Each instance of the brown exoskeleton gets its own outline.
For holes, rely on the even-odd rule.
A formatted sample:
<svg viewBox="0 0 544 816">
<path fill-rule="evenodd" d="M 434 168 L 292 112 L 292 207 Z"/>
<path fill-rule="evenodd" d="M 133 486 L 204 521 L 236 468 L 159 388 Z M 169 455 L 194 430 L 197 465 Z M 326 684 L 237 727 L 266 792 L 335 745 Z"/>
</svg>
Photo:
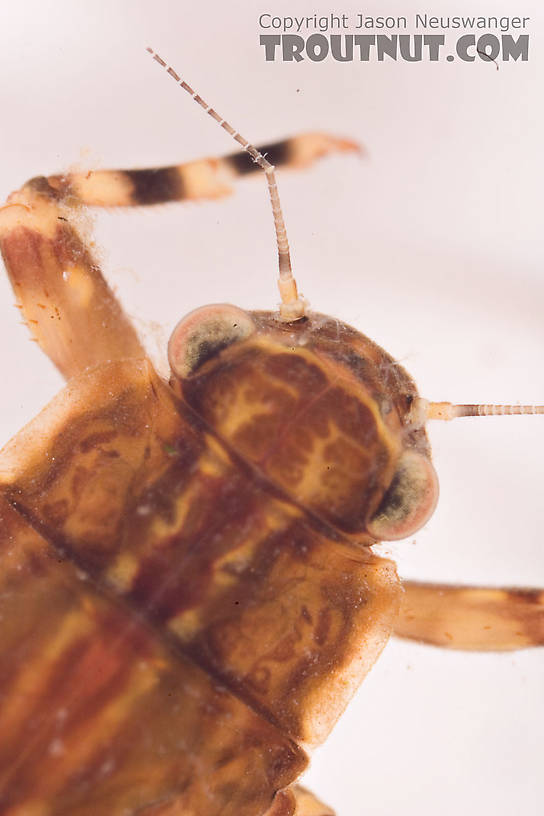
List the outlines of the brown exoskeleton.
<svg viewBox="0 0 544 816">
<path fill-rule="evenodd" d="M 207 195 L 247 167 L 236 157 L 153 171 L 105 172 L 34 179 L 12 196 L 0 215 L 0 243 L 8 272 L 32 334 L 68 380 L 67 388 L 3 450 L 1 460 L 2 567 L 0 577 L 3 652 L 9 657 L 0 676 L 0 812 L 9 816 L 64 814 L 240 814 L 325 814 L 331 812 L 293 784 L 306 765 L 306 752 L 324 738 L 392 633 L 436 645 L 472 649 L 511 649 L 543 643 L 543 593 L 538 590 L 492 590 L 405 582 L 403 594 L 393 564 L 371 552 L 375 541 L 402 539 L 421 527 L 435 508 L 437 487 L 425 430 L 426 420 L 491 411 L 422 400 L 408 374 L 372 341 L 335 319 L 309 313 L 294 284 L 272 165 L 194 94 L 197 101 L 234 136 L 267 174 L 277 230 L 282 302 L 279 315 L 216 304 L 191 313 L 176 328 L 169 344 L 170 382 L 161 380 L 85 245 L 67 219 L 72 201 L 109 206 L 151 203 Z M 272 162 L 295 165 L 350 143 L 307 135 L 270 149 Z"/>
</svg>

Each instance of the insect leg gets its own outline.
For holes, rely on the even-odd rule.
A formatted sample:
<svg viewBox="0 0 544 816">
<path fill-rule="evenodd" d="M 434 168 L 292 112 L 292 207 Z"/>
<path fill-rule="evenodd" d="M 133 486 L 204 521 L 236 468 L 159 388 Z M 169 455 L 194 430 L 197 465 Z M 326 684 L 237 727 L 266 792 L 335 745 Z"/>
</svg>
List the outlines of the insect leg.
<svg viewBox="0 0 544 816">
<path fill-rule="evenodd" d="M 480 651 L 504 651 L 544 645 L 544 589 L 491 588 L 412 582 L 403 582 L 404 592 L 401 609 L 394 631 L 397 636 L 447 648 Z"/>
<path fill-rule="evenodd" d="M 296 785 L 292 788 L 296 801 L 296 805 L 295 816 L 335 816 L 335 812 L 330 807 L 326 805 L 307 789 L 300 785 Z"/>
<path fill-rule="evenodd" d="M 305 788 L 299 785 L 294 785 L 289 788 L 278 792 L 270 809 L 266 812 L 265 816 L 335 816 L 335 812 L 331 808 L 324 804 Z"/>
<path fill-rule="evenodd" d="M 57 190 L 42 179 L 30 183 L 10 197 L 9 203 L 0 210 L 0 248 L 19 306 L 34 337 L 67 380 L 88 368 L 110 360 L 146 356 L 135 331 L 105 280 L 89 249 L 89 243 L 83 240 L 67 218 L 72 217 Z"/>
<path fill-rule="evenodd" d="M 78 202 L 93 206 L 111 207 L 149 205 L 185 200 L 212 199 L 232 193 L 231 183 L 241 176 L 262 172 L 258 166 L 244 150 L 221 158 L 206 158 L 171 166 L 131 170 L 106 170 L 47 177 L 47 184 L 56 189 L 64 197 L 74 197 Z M 302 169 L 326 154 L 336 151 L 360 151 L 359 146 L 353 142 L 321 133 L 307 133 L 257 148 L 277 167 L 282 166 L 295 169 Z M 44 183 L 44 179 L 34 179 L 29 184 Z"/>
<path fill-rule="evenodd" d="M 8 204 L 0 210 L 0 249 L 20 307 L 33 336 L 67 379 L 88 368 L 109 360 L 146 356 L 134 329 L 104 279 L 89 250 L 90 241 L 82 240 L 71 221 L 82 220 L 77 206 L 82 204 L 109 207 L 157 204 L 175 200 L 213 198 L 230 193 L 230 183 L 238 177 L 259 169 L 244 151 L 219 159 L 204 159 L 175 166 L 141 170 L 98 171 L 78 174 L 34 178 L 10 196 Z M 318 133 L 308 133 L 260 148 L 278 165 L 300 169 L 331 151 L 359 150 L 355 143 Z"/>
</svg>

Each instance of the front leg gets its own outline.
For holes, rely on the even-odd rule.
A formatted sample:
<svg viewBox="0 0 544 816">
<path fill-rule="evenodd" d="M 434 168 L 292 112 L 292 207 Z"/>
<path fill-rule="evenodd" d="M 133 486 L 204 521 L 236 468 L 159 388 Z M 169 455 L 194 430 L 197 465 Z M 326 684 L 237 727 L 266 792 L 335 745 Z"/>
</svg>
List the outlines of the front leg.
<svg viewBox="0 0 544 816">
<path fill-rule="evenodd" d="M 137 335 L 93 258 L 89 247 L 70 223 L 75 218 L 81 220 L 77 209 L 81 204 L 108 207 L 145 205 L 190 199 L 214 198 L 231 192 L 230 184 L 238 177 L 259 169 L 245 152 L 221 158 L 209 158 L 174 166 L 142 170 L 109 170 L 33 179 L 11 196 L 7 205 L 0 209 L 0 249 L 20 307 L 33 336 L 67 380 L 88 368 L 112 360 L 147 356 Z M 331 151 L 358 150 L 354 143 L 325 134 L 313 133 L 290 138 L 261 149 L 279 166 L 302 168 Z"/>
<path fill-rule="evenodd" d="M 48 187 L 64 198 L 71 199 L 90 206 L 111 207 L 145 206 L 178 201 L 216 199 L 232 193 L 232 185 L 239 178 L 251 174 L 262 174 L 262 169 L 243 151 L 220 157 L 209 157 L 175 165 L 143 169 L 117 170 L 100 170 L 32 179 L 28 186 Z M 351 141 L 324 133 L 314 132 L 297 135 L 268 145 L 260 145 L 257 149 L 276 167 L 300 170 L 332 152 L 361 152 L 360 146 Z"/>
<path fill-rule="evenodd" d="M 109 360 L 147 356 L 135 331 L 104 278 L 89 249 L 67 218 L 67 207 L 50 192 L 40 192 L 27 187 L 10 197 L 10 203 L 0 210 L 0 248 L 18 303 L 33 336 L 65 377 L 69 379 L 87 369 Z"/>
</svg>

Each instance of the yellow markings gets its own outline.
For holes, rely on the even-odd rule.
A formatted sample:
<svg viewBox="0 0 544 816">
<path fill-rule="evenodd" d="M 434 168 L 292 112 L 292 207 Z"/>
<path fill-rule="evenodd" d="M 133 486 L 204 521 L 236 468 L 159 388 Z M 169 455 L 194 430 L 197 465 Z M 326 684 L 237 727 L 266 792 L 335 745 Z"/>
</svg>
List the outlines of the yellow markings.
<svg viewBox="0 0 544 816">
<path fill-rule="evenodd" d="M 248 531 L 248 536 L 244 541 L 242 546 L 228 552 L 214 563 L 214 584 L 217 589 L 225 589 L 237 583 L 240 575 L 250 564 L 258 544 L 271 531 L 264 523 L 259 535 L 250 536 L 255 530 Z"/>
<path fill-rule="evenodd" d="M 204 437 L 206 444 L 207 451 L 209 456 L 213 455 L 223 466 L 231 467 L 232 463 L 229 455 L 222 444 L 218 441 L 216 437 L 208 433 L 204 433 Z"/>
<path fill-rule="evenodd" d="M 293 518 L 301 516 L 303 512 L 295 506 L 281 503 L 274 499 L 269 499 L 265 505 L 264 500 L 261 507 L 262 519 L 258 525 L 254 525 L 246 531 L 246 535 L 241 546 L 234 549 L 215 561 L 214 566 L 214 584 L 219 589 L 234 585 L 238 580 L 238 576 L 250 565 L 260 544 L 273 533 L 285 529 L 291 522 Z"/>
<path fill-rule="evenodd" d="M 271 356 L 288 353 L 292 355 L 303 359 L 310 365 L 315 367 L 317 363 L 315 352 L 299 346 L 284 345 L 284 344 L 259 335 L 253 341 L 257 350 Z M 296 385 L 292 385 L 284 379 L 278 378 L 269 374 L 274 384 L 280 387 L 294 398 L 299 400 L 301 396 L 301 390 Z M 320 365 L 319 368 L 325 375 L 328 381 L 330 378 L 330 373 L 324 366 Z"/>
<path fill-rule="evenodd" d="M 167 521 L 160 517 L 155 518 L 153 522 L 152 529 L 153 535 L 159 538 L 168 537 L 181 531 L 192 506 L 193 500 L 198 497 L 201 488 L 193 482 L 188 488 L 177 500 L 175 504 L 175 511 L 174 516 L 171 521 Z"/>
<path fill-rule="evenodd" d="M 339 433 L 333 434 L 329 423 L 327 436 L 321 437 L 312 436 L 310 446 L 305 446 L 303 451 L 297 446 L 298 461 L 293 464 L 293 487 L 299 496 L 307 499 L 323 491 L 323 473 L 326 469 L 329 458 L 325 453 L 326 449 L 334 440 L 339 438 Z"/>
<path fill-rule="evenodd" d="M 55 668 L 56 663 L 62 655 L 75 641 L 87 635 L 92 631 L 94 623 L 85 610 L 78 610 L 67 615 L 63 618 L 61 627 L 55 636 L 34 659 L 29 658 L 20 672 L 12 681 L 12 691 L 4 696 L 9 702 L 9 710 L 2 709 L 1 720 L 3 733 L 16 732 L 18 721 L 23 721 L 28 715 L 29 706 L 38 698 L 41 690 L 47 686 L 48 680 Z"/>
<path fill-rule="evenodd" d="M 0 240 L 19 227 L 23 227 L 38 233 L 45 238 L 52 240 L 55 236 L 59 225 L 58 216 L 58 207 L 53 203 L 35 196 L 26 191 L 21 191 L 10 195 L 9 203 L 0 209 Z"/>
<path fill-rule="evenodd" d="M 201 498 L 202 488 L 199 477 L 204 476 L 219 479 L 225 478 L 225 465 L 231 466 L 230 460 L 218 442 L 211 435 L 205 434 L 207 447 L 195 464 L 192 480 L 183 494 L 177 498 L 174 517 L 170 522 L 160 518 L 155 519 L 153 523 L 153 532 L 158 538 L 174 535 L 182 530 L 188 514 L 192 509 L 195 502 L 199 502 Z"/>
<path fill-rule="evenodd" d="M 368 456 L 368 452 L 342 433 L 333 423 L 329 422 L 327 436 L 312 434 L 309 439 L 304 439 L 304 446 L 295 444 L 288 471 L 286 471 L 285 455 L 281 451 L 277 465 L 272 457 L 270 463 L 270 472 L 273 477 L 279 468 L 278 476 L 282 483 L 287 483 L 298 499 L 303 501 L 321 496 L 333 498 L 333 494 L 345 492 L 347 482 L 357 478 L 357 472 L 350 472 L 349 462 L 350 458 L 360 470 L 361 464 Z M 346 447 L 342 457 L 343 467 L 334 460 L 334 469 L 330 470 L 331 456 L 329 450 L 330 446 L 342 444 Z"/>
<path fill-rule="evenodd" d="M 225 463 L 223 456 L 220 461 L 216 456 L 214 451 L 206 451 L 199 459 L 197 464 L 196 473 L 214 478 L 223 478 L 225 474 L 225 464 L 230 465 L 230 462 Z M 214 447 L 219 448 L 218 444 L 214 441 Z"/>
<path fill-rule="evenodd" d="M 181 612 L 169 621 L 168 628 L 179 637 L 181 641 L 189 641 L 193 639 L 195 635 L 201 627 L 201 608 L 197 609 L 191 609 Z"/>
<path fill-rule="evenodd" d="M 152 689 L 158 681 L 157 668 L 153 662 L 139 661 L 134 664 L 122 694 L 118 694 L 99 712 L 95 712 L 92 719 L 84 719 L 77 729 L 72 729 L 65 739 L 65 749 L 62 762 L 51 779 L 43 779 L 42 788 L 45 795 L 50 795 L 56 790 L 60 789 L 80 769 L 90 762 L 97 752 L 103 752 L 104 746 L 113 739 L 123 722 L 128 720 L 135 703 Z M 110 772 L 114 772 L 115 768 L 112 762 Z"/>
<path fill-rule="evenodd" d="M 235 391 L 231 390 L 228 395 L 228 405 L 225 406 L 227 410 L 222 411 L 219 421 L 219 428 L 222 435 L 228 439 L 233 439 L 240 430 L 249 423 L 257 425 L 260 420 L 275 413 L 274 407 L 257 409 L 256 405 L 248 396 L 251 387 L 242 382 L 238 386 Z"/>
<path fill-rule="evenodd" d="M 132 587 L 133 580 L 137 573 L 139 568 L 139 562 L 132 554 L 125 552 L 121 552 L 116 559 L 114 563 L 108 570 L 105 578 L 118 589 L 123 592 L 127 591 Z"/>
<path fill-rule="evenodd" d="M 71 293 L 75 295 L 78 301 L 78 306 L 85 308 L 90 305 L 95 291 L 95 287 L 92 279 L 89 274 L 88 270 L 80 266 L 71 266 L 63 270 L 63 277 L 70 287 Z"/>
<path fill-rule="evenodd" d="M 213 563 L 213 578 L 206 596 L 201 598 L 201 606 L 181 612 L 171 619 L 168 626 L 181 640 L 186 641 L 193 639 L 203 624 L 203 614 L 212 598 L 236 585 L 241 574 L 250 567 L 259 546 L 272 533 L 286 528 L 293 518 L 301 516 L 303 511 L 289 504 L 270 499 L 268 503 L 262 505 L 262 523 L 253 525 L 241 542 L 241 546 L 234 548 Z"/>
<path fill-rule="evenodd" d="M 221 478 L 224 473 L 223 469 L 219 466 L 217 462 L 209 459 L 204 458 L 199 461 L 198 467 L 198 471 L 201 475 L 213 477 L 217 478 Z"/>
<path fill-rule="evenodd" d="M 84 174 L 74 174 L 69 177 L 73 191 L 78 198 L 86 204 L 94 206 L 110 207 L 119 206 L 131 206 L 132 202 L 132 183 L 123 171 L 94 171 Z"/>
<path fill-rule="evenodd" d="M 221 396 L 222 401 L 216 412 L 217 428 L 224 437 L 232 440 L 246 425 L 257 427 L 260 421 L 277 414 L 278 404 L 283 400 L 287 404 L 292 403 L 294 408 L 300 405 L 301 401 L 305 396 L 297 386 L 283 379 L 268 375 L 256 369 L 250 373 L 249 381 L 245 378 L 231 381 L 228 392 Z M 263 351 L 265 355 L 280 353 L 292 353 L 306 360 L 315 367 L 315 356 L 307 350 L 296 347 L 290 352 L 288 348 L 278 344 L 276 345 L 260 338 L 254 338 L 252 343 L 257 354 Z"/>
<path fill-rule="evenodd" d="M 228 183 L 228 174 L 226 169 L 220 161 L 215 159 L 205 159 L 187 163 L 177 168 L 186 198 L 216 198 L 231 194 L 231 189 Z"/>
</svg>

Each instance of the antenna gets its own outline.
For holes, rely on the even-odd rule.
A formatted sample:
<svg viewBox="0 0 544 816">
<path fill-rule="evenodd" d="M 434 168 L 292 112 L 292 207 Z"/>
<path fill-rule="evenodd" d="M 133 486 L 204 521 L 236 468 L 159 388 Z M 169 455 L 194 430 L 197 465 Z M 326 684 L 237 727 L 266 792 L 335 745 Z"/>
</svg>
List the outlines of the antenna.
<svg viewBox="0 0 544 816">
<path fill-rule="evenodd" d="M 267 180 L 275 227 L 278 252 L 279 270 L 278 285 L 282 302 L 280 306 L 280 318 L 286 322 L 292 322 L 304 317 L 306 303 L 304 299 L 298 295 L 296 282 L 292 273 L 289 245 L 275 177 L 275 167 L 251 144 L 208 104 L 156 53 L 148 46 L 147 51 L 167 72 L 219 125 L 231 135 L 234 139 L 264 171 Z"/>
<path fill-rule="evenodd" d="M 410 417 L 411 421 L 421 425 L 428 420 L 440 420 L 447 421 L 462 417 L 516 415 L 525 415 L 544 414 L 544 406 L 514 405 L 463 404 L 453 404 L 449 402 L 430 402 L 421 398 L 416 398 L 411 406 Z"/>
</svg>

